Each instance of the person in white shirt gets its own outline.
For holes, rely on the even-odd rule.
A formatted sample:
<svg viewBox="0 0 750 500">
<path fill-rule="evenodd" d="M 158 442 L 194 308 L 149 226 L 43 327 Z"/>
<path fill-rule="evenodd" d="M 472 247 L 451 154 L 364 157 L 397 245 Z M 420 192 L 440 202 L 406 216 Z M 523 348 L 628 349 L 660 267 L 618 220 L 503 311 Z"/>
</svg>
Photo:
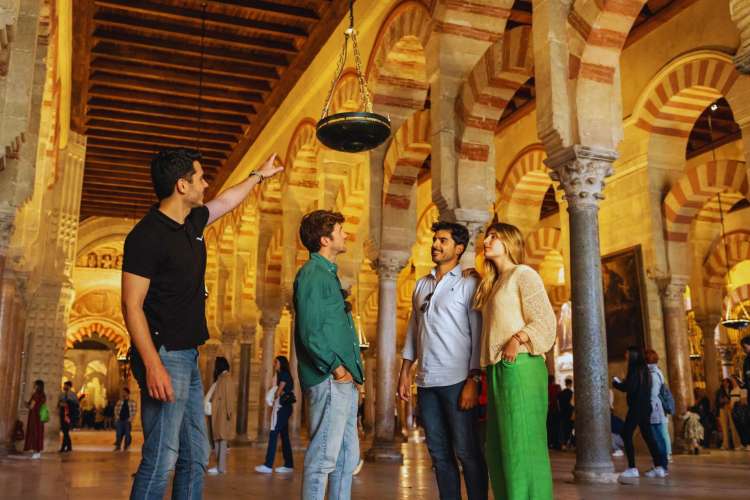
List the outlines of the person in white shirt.
<svg viewBox="0 0 750 500">
<path fill-rule="evenodd" d="M 412 311 L 402 355 L 403 359 L 399 380 L 398 396 L 406 402 L 411 398 L 411 372 L 413 364 L 419 360 L 416 379 L 419 409 L 428 448 L 434 467 L 441 499 L 461 499 L 461 484 L 456 458 L 461 462 L 468 500 L 486 500 L 488 493 L 488 473 L 479 440 L 476 408 L 480 391 L 479 359 L 481 334 L 481 314 L 471 306 L 478 281 L 473 275 L 464 276 L 459 261 L 469 242 L 469 232 L 463 225 L 447 222 L 437 222 L 431 227 L 434 233 L 431 255 L 436 268 L 417 282 L 412 299 Z"/>
</svg>

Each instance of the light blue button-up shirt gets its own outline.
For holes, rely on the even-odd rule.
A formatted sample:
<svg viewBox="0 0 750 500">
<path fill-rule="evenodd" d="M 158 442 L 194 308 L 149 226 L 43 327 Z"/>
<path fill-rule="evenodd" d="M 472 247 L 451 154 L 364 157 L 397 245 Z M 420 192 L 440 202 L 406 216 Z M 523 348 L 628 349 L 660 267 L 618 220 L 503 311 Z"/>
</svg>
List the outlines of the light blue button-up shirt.
<svg viewBox="0 0 750 500">
<path fill-rule="evenodd" d="M 482 325 L 480 312 L 473 309 L 472 305 L 478 279 L 474 277 L 462 278 L 462 270 L 459 264 L 437 281 L 436 270 L 418 280 L 412 298 L 412 310 L 409 320 L 405 344 L 402 353 L 402 357 L 415 362 L 419 360 L 416 382 L 419 387 L 437 387 L 453 385 L 467 379 L 470 370 L 480 368 L 480 346 Z"/>
</svg>

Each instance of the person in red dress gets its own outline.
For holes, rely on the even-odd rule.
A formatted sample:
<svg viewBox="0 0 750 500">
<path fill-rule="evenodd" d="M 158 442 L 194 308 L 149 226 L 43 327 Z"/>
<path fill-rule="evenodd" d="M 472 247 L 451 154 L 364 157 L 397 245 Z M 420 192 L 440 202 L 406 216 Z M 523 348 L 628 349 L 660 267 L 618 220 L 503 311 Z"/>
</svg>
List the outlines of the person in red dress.
<svg viewBox="0 0 750 500">
<path fill-rule="evenodd" d="M 24 451 L 33 450 L 32 459 L 37 459 L 41 458 L 41 451 L 43 450 L 44 434 L 44 424 L 41 420 L 40 414 L 40 410 L 43 404 L 46 403 L 46 396 L 44 390 L 44 382 L 41 380 L 36 380 L 34 384 L 34 392 L 27 404 L 29 411 L 27 425 L 27 430 Z"/>
</svg>

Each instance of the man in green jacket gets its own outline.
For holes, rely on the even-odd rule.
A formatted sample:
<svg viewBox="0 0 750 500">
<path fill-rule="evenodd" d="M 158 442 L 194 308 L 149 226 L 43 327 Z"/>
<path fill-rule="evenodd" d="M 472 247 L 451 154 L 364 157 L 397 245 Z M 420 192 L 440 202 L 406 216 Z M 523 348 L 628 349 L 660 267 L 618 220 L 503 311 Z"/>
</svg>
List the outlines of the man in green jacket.
<svg viewBox="0 0 750 500">
<path fill-rule="evenodd" d="M 330 499 L 347 500 L 351 497 L 352 474 L 359 462 L 359 446 L 357 428 L 358 391 L 356 384 L 363 384 L 363 372 L 358 340 L 351 315 L 351 305 L 344 300 L 346 295 L 337 276 L 336 256 L 346 251 L 346 233 L 343 229 L 344 218 L 340 213 L 318 210 L 303 216 L 300 228 L 300 239 L 310 253 L 310 259 L 298 272 L 294 285 L 295 329 L 295 343 L 300 383 L 310 404 L 309 427 L 310 442 L 305 456 L 302 495 L 303 500 L 324 500 L 327 485 Z"/>
</svg>

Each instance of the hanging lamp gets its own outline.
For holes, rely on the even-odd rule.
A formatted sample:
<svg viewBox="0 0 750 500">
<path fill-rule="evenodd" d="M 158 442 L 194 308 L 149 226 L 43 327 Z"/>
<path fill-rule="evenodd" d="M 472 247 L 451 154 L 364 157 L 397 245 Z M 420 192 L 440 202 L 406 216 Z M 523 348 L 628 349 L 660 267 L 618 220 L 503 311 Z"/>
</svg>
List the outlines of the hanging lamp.
<svg viewBox="0 0 750 500">
<path fill-rule="evenodd" d="M 373 149 L 380 145 L 387 140 L 391 132 L 390 118 L 372 112 L 372 104 L 362 68 L 356 33 L 354 26 L 353 6 L 354 0 L 349 1 L 349 27 L 344 33 L 344 44 L 338 62 L 336 73 L 323 108 L 322 115 L 316 127 L 316 136 L 321 143 L 334 150 L 351 153 L 355 153 Z M 346 63 L 349 41 L 351 37 L 356 72 L 359 85 L 361 111 L 329 114 L 335 89 L 343 73 Z"/>
<path fill-rule="evenodd" d="M 720 324 L 726 328 L 739 330 L 743 329 L 750 325 L 750 316 L 741 300 L 738 302 L 745 317 L 740 317 L 732 318 L 732 306 L 728 303 L 726 307 L 725 315 Z M 720 219 L 722 247 L 723 246 L 727 268 L 726 288 L 729 289 L 730 263 L 728 249 L 726 238 L 723 211 L 721 199 L 721 193 L 717 194 Z M 718 109 L 718 105 L 714 103 L 710 107 L 710 111 L 708 115 L 708 121 L 710 137 L 710 141 L 713 141 L 712 113 Z M 713 162 L 716 162 L 715 148 L 711 148 Z"/>
</svg>

